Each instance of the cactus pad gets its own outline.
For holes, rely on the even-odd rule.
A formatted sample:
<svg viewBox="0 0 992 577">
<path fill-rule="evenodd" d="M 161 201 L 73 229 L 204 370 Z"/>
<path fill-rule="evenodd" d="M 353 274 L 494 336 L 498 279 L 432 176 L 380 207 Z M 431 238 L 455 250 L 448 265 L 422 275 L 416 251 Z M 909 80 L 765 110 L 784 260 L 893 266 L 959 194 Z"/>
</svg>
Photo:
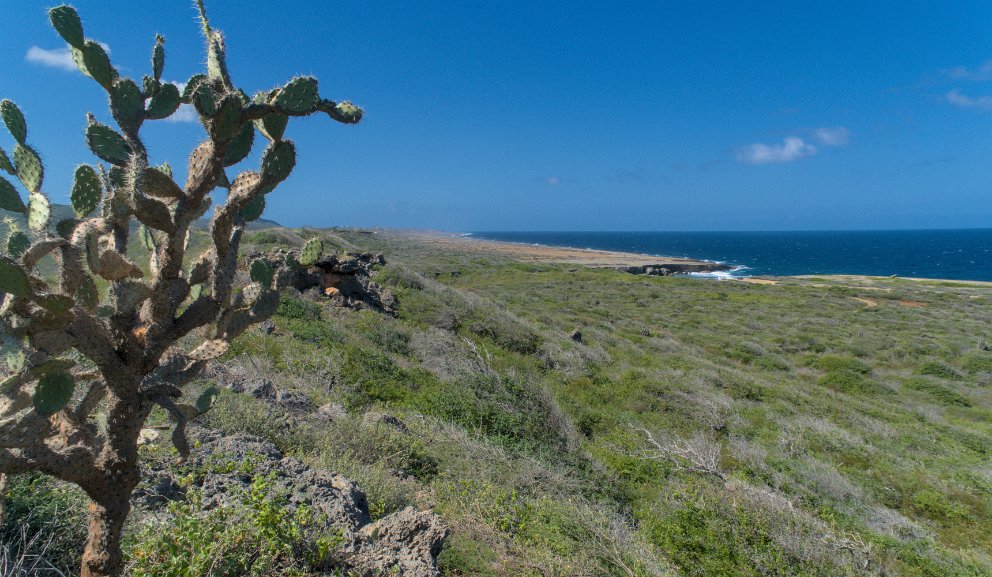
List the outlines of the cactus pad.
<svg viewBox="0 0 992 577">
<path fill-rule="evenodd" d="M 122 166 L 128 162 L 131 150 L 124 138 L 110 127 L 91 120 L 86 129 L 86 138 L 89 148 L 96 156 L 109 163 Z"/>
<path fill-rule="evenodd" d="M 217 103 L 215 99 L 214 93 L 207 82 L 200 82 L 196 87 L 191 98 L 192 103 L 200 115 L 208 118 L 213 116 L 217 111 Z"/>
<path fill-rule="evenodd" d="M 222 356 L 229 349 L 229 343 L 222 339 L 216 339 L 203 342 L 202 344 L 188 354 L 189 358 L 198 361 L 208 361 Z"/>
<path fill-rule="evenodd" d="M 321 258 L 323 251 L 323 243 L 320 238 L 314 237 L 307 241 L 302 248 L 299 261 L 302 266 L 312 266 Z"/>
<path fill-rule="evenodd" d="M 90 275 L 85 274 L 81 276 L 81 281 L 76 291 L 75 297 L 78 304 L 87 311 L 94 312 L 99 304 L 99 293 L 96 285 Z"/>
<path fill-rule="evenodd" d="M 12 184 L 5 178 L 0 175 L 0 209 L 18 212 L 25 212 L 25 206 L 13 184 Z"/>
<path fill-rule="evenodd" d="M 7 238 L 6 247 L 7 253 L 13 258 L 19 258 L 27 249 L 30 245 L 30 240 L 24 232 L 20 231 L 12 231 Z"/>
<path fill-rule="evenodd" d="M 62 238 L 69 239 L 72 235 L 76 227 L 80 221 L 74 218 L 66 218 L 68 219 L 63 219 L 57 222 L 55 226 L 56 233 Z"/>
<path fill-rule="evenodd" d="M 108 92 L 113 90 L 113 85 L 117 75 L 103 47 L 95 41 L 87 39 L 82 48 L 70 47 L 70 51 L 77 66 L 82 73 L 94 79 L 105 88 Z"/>
<path fill-rule="evenodd" d="M 4 150 L 0 147 L 0 169 L 12 175 L 16 174 L 12 163 Z"/>
<path fill-rule="evenodd" d="M 344 102 L 337 104 L 329 100 L 322 100 L 318 109 L 329 115 L 332 119 L 345 124 L 356 124 L 361 120 L 363 113 L 362 109 L 349 102 Z"/>
<path fill-rule="evenodd" d="M 29 280 L 27 275 L 22 268 L 9 258 L 4 257 L 0 257 L 0 291 L 11 294 L 17 297 L 25 298 L 31 295 L 31 290 Z"/>
<path fill-rule="evenodd" d="M 29 228 L 36 233 L 40 234 L 47 230 L 51 216 L 51 207 L 48 198 L 43 194 L 39 192 L 32 192 L 29 196 L 29 202 L 27 212 L 27 223 Z"/>
<path fill-rule="evenodd" d="M 114 83 L 110 96 L 110 110 L 115 120 L 126 132 L 137 130 L 144 118 L 145 114 L 143 97 L 140 89 L 133 81 L 127 78 L 121 78 Z"/>
<path fill-rule="evenodd" d="M 227 93 L 217 104 L 216 111 L 212 116 L 209 123 L 209 130 L 212 137 L 216 142 L 227 142 L 239 135 L 241 128 L 241 120 L 242 106 L 240 98 L 236 93 Z"/>
<path fill-rule="evenodd" d="M 193 95 L 202 82 L 207 79 L 206 74 L 195 74 L 185 83 L 181 95 L 181 101 L 188 104 L 192 102 Z"/>
<path fill-rule="evenodd" d="M 148 195 L 160 198 L 173 199 L 178 199 L 184 197 L 184 192 L 162 168 L 157 168 L 149 167 L 143 171 L 140 185 L 141 191 Z M 172 169 L 168 169 L 170 173 Z"/>
<path fill-rule="evenodd" d="M 96 171 L 90 165 L 81 165 L 76 168 L 73 185 L 70 195 L 70 203 L 76 215 L 80 218 L 87 216 L 97 208 L 102 195 L 102 187 Z"/>
<path fill-rule="evenodd" d="M 68 296 L 59 294 L 35 295 L 34 301 L 40 306 L 53 313 L 57 314 L 65 312 L 72 308 L 74 302 L 72 298 Z"/>
<path fill-rule="evenodd" d="M 82 24 L 78 15 L 74 8 L 66 5 L 62 5 L 49 10 L 49 15 L 52 25 L 58 34 L 71 46 L 78 48 L 82 48 L 85 41 Z"/>
<path fill-rule="evenodd" d="M 42 377 L 36 386 L 32 400 L 35 410 L 42 416 L 51 416 L 66 406 L 72 398 L 75 385 L 74 380 L 70 374 L 61 371 L 47 374 Z"/>
<path fill-rule="evenodd" d="M 176 229 L 172 212 L 163 202 L 141 195 L 135 195 L 133 198 L 133 213 L 137 220 L 142 223 L 151 228 L 163 231 L 172 234 Z"/>
<path fill-rule="evenodd" d="M 163 119 L 169 117 L 179 108 L 180 102 L 180 96 L 178 87 L 171 83 L 167 83 L 162 85 L 149 102 L 148 107 L 145 113 L 147 118 L 155 120 Z"/>
<path fill-rule="evenodd" d="M 276 184 L 286 179 L 292 171 L 296 161 L 295 147 L 291 141 L 278 141 L 270 144 L 264 152 L 261 164 L 261 170 L 262 176 L 267 184 Z"/>
<path fill-rule="evenodd" d="M 251 222 L 260 218 L 265 208 L 265 200 L 264 195 L 260 194 L 256 196 L 239 211 L 238 215 L 238 219 L 243 222 Z"/>
<path fill-rule="evenodd" d="M 274 274 L 274 270 L 272 265 L 269 261 L 262 259 L 258 259 L 253 261 L 250 268 L 250 276 L 251 280 L 258 283 L 262 286 L 267 288 L 271 286 Z"/>
<path fill-rule="evenodd" d="M 251 150 L 254 138 L 254 128 L 252 123 L 244 123 L 238 133 L 230 142 L 225 152 L 224 163 L 225 167 L 233 166 L 247 157 Z"/>
<path fill-rule="evenodd" d="M 195 403 L 195 408 L 197 413 L 202 415 L 203 414 L 210 410 L 215 402 L 216 398 L 219 394 L 219 390 L 215 387 L 211 386 L 206 389 L 197 399 Z"/>
<path fill-rule="evenodd" d="M 26 188 L 31 192 L 39 191 L 44 178 L 44 168 L 40 158 L 36 152 L 27 145 L 17 144 L 14 149 L 14 161 L 15 171 L 19 179 Z"/>
<path fill-rule="evenodd" d="M 0 114 L 7 128 L 17 143 L 24 145 L 26 141 L 27 130 L 25 118 L 18 107 L 11 101 L 6 99 L 0 102 Z"/>
<path fill-rule="evenodd" d="M 288 82 L 282 89 L 278 91 L 272 99 L 271 105 L 280 112 L 291 115 L 303 115 L 315 112 L 321 100 L 319 96 L 317 79 L 312 77 L 297 77 Z"/>
<path fill-rule="evenodd" d="M 156 35 L 156 42 L 153 48 L 152 59 L 153 76 L 156 81 L 160 81 L 164 66 L 165 61 L 164 38 L 160 35 Z"/>
<path fill-rule="evenodd" d="M 100 252 L 99 259 L 98 274 L 105 279 L 109 281 L 117 281 L 128 277 L 135 278 L 140 278 L 143 274 L 140 268 L 139 268 L 114 250 L 108 249 Z"/>
</svg>

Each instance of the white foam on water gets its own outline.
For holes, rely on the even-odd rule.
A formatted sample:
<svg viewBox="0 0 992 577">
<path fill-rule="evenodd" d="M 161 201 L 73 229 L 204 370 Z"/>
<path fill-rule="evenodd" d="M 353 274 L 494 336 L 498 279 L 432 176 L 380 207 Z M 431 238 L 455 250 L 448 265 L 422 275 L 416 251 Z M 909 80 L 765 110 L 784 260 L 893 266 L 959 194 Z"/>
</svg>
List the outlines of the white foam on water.
<svg viewBox="0 0 992 577">
<path fill-rule="evenodd" d="M 719 280 L 730 280 L 750 276 L 745 274 L 739 274 L 740 272 L 749 268 L 746 266 L 737 266 L 728 271 L 698 272 L 689 273 L 688 276 L 695 278 L 705 278 Z"/>
</svg>

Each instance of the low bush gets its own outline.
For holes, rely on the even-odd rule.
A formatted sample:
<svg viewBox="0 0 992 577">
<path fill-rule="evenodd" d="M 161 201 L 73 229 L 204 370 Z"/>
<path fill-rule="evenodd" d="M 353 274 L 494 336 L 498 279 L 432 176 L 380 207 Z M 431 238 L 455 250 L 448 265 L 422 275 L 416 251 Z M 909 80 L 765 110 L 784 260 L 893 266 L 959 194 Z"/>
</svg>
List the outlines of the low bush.
<svg viewBox="0 0 992 577">
<path fill-rule="evenodd" d="M 970 400 L 956 391 L 944 385 L 935 382 L 929 379 L 920 377 L 916 377 L 905 380 L 903 385 L 910 389 L 927 393 L 933 398 L 940 403 L 947 406 L 954 406 L 969 407 L 973 405 Z"/>
<path fill-rule="evenodd" d="M 168 508 L 171 519 L 167 531 L 157 522 L 147 525 L 128 547 L 131 561 L 130 573 L 132 577 L 200 577 L 206 575 L 216 577 L 271 576 L 300 577 L 333 570 L 340 565 L 340 549 L 344 542 L 341 533 L 320 534 L 320 521 L 308 507 L 301 505 L 289 508 L 285 496 L 271 495 L 271 483 L 266 477 L 258 476 L 236 506 L 222 506 L 207 510 L 203 509 L 195 492 L 191 492 L 187 501 L 171 503 Z"/>
<path fill-rule="evenodd" d="M 948 380 L 959 380 L 963 377 L 951 367 L 943 363 L 936 361 L 930 361 L 921 365 L 917 370 L 917 374 L 927 376 L 931 376 Z"/>
</svg>

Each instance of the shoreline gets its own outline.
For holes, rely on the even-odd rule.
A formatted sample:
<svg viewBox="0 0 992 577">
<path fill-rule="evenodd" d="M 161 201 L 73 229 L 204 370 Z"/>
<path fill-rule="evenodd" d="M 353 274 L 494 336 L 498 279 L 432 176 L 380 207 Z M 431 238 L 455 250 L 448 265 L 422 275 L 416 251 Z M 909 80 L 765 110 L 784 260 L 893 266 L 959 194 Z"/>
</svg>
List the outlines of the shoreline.
<svg viewBox="0 0 992 577">
<path fill-rule="evenodd" d="M 440 231 L 409 230 L 401 231 L 393 230 L 394 234 L 413 237 L 428 242 L 509 256 L 523 262 L 536 262 L 556 264 L 572 264 L 595 268 L 612 268 L 636 274 L 660 275 L 690 273 L 708 273 L 726 272 L 740 268 L 726 263 L 680 257 L 664 256 L 605 250 L 555 246 L 486 239 L 463 233 L 455 233 Z"/>
<path fill-rule="evenodd" d="M 424 242 L 441 246 L 508 257 L 521 262 L 559 264 L 571 264 L 593 268 L 611 268 L 636 274 L 661 275 L 675 274 L 767 285 L 789 280 L 810 281 L 820 278 L 827 280 L 874 281 L 899 280 L 920 283 L 950 283 L 980 287 L 992 287 L 992 281 L 977 280 L 834 273 L 789 275 L 732 275 L 734 271 L 748 268 L 716 261 L 616 251 L 546 245 L 479 238 L 470 233 L 414 229 L 375 229 L 376 232 L 412 238 Z M 667 272 L 655 272 L 637 269 L 653 269 L 666 268 Z"/>
</svg>

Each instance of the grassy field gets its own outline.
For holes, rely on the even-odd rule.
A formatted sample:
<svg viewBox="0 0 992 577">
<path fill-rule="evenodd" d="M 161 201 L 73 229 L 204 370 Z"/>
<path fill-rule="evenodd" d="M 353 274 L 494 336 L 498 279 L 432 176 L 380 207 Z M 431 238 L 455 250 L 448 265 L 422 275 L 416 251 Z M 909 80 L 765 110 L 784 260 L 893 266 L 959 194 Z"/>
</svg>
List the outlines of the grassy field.
<svg viewBox="0 0 992 577">
<path fill-rule="evenodd" d="M 445 575 L 810 576 L 866 575 L 973 576 L 992 574 L 992 354 L 984 346 L 992 318 L 992 285 L 847 277 L 779 278 L 775 284 L 643 276 L 582 267 L 525 263 L 464 248 L 438 252 L 430 243 L 392 232 L 270 230 L 247 235 L 256 248 L 299 245 L 300 237 L 320 233 L 334 249 L 382 251 L 387 261 L 374 278 L 398 297 L 399 318 L 335 308 L 284 294 L 273 335 L 250 330 L 222 360 L 228 372 L 271 379 L 278 387 L 304 393 L 317 404 L 340 403 L 349 415 L 323 423 L 287 419 L 251 397 L 225 391 L 204 425 L 267 436 L 288 454 L 354 478 L 368 494 L 375 517 L 412 505 L 435 508 L 453 529 L 440 558 Z M 20 478 L 14 484 L 5 534 L 15 534 L 17 524 L 43 522 L 42 503 L 75 503 L 79 496 L 38 478 Z M 155 537 L 135 526 L 129 541 L 132 551 L 148 549 Z M 405 431 L 382 425 L 368 414 L 389 413 L 407 425 Z M 68 536 L 51 549 L 62 554 L 74 545 Z"/>
</svg>

